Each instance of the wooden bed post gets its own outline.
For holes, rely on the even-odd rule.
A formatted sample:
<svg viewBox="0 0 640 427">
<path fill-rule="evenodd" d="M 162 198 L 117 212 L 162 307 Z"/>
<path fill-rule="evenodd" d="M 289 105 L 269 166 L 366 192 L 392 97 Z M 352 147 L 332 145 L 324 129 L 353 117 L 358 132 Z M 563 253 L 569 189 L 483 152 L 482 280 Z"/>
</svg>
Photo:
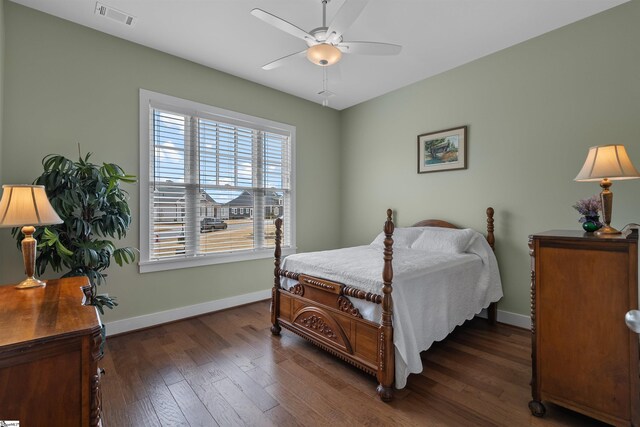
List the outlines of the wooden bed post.
<svg viewBox="0 0 640 427">
<path fill-rule="evenodd" d="M 382 312 L 381 324 L 379 328 L 379 364 L 377 374 L 378 383 L 377 392 L 381 400 L 387 402 L 392 400 L 394 391 L 393 387 L 395 372 L 395 353 L 393 337 L 392 310 L 392 285 L 393 271 L 392 267 L 393 251 L 393 239 L 394 225 L 392 221 L 392 209 L 387 209 L 387 219 L 384 225 L 384 231 L 385 235 L 384 246 L 383 289 Z"/>
<path fill-rule="evenodd" d="M 494 215 L 494 210 L 491 206 L 486 209 L 487 221 L 487 241 L 492 249 L 492 250 L 496 251 L 495 250 L 494 221 L 493 217 Z"/>
<path fill-rule="evenodd" d="M 494 252 L 495 252 L 494 220 L 493 218 L 494 214 L 494 210 L 492 207 L 488 207 L 486 211 L 487 219 L 487 241 Z M 494 302 L 489 305 L 487 313 L 489 322 L 491 325 L 495 325 L 497 321 L 497 304 L 498 303 Z"/>
<path fill-rule="evenodd" d="M 272 289 L 271 318 L 272 324 L 271 331 L 273 335 L 279 335 L 281 331 L 281 326 L 279 325 L 278 316 L 280 312 L 279 306 L 280 300 L 279 296 L 280 284 L 280 277 L 281 249 L 282 221 L 281 217 L 275 220 L 275 226 L 276 230 L 275 232 L 274 269 L 274 285 Z"/>
</svg>

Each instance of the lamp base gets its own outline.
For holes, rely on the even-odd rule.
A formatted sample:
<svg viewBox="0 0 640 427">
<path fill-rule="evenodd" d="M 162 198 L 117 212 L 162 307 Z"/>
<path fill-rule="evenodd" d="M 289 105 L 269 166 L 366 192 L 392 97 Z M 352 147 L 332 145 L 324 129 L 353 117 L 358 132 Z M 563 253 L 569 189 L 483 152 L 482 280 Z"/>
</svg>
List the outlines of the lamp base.
<svg viewBox="0 0 640 427">
<path fill-rule="evenodd" d="M 608 225 L 604 225 L 602 228 L 594 232 L 594 235 L 600 237 L 614 237 L 621 234 L 621 232 L 614 228 Z"/>
<path fill-rule="evenodd" d="M 46 286 L 46 283 L 37 279 L 33 277 L 28 277 L 17 285 L 16 284 L 15 288 L 20 289 L 27 289 L 37 287 L 42 287 Z"/>
</svg>

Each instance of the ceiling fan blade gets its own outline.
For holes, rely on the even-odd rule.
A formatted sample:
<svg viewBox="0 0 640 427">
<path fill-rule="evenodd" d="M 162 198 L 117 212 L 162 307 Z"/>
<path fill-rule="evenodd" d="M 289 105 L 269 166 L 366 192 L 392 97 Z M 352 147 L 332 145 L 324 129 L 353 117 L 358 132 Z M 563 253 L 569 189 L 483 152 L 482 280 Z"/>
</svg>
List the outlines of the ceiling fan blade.
<svg viewBox="0 0 640 427">
<path fill-rule="evenodd" d="M 305 50 L 292 54 L 286 56 L 278 59 L 263 66 L 262 67 L 263 70 L 270 70 L 281 66 L 292 60 L 296 59 L 299 57 L 305 57 L 307 49 Z"/>
<path fill-rule="evenodd" d="M 341 52 L 351 54 L 376 55 L 398 55 L 402 49 L 402 46 L 393 44 L 372 42 L 343 42 L 337 45 L 337 46 Z"/>
<path fill-rule="evenodd" d="M 369 0 L 346 0 L 335 16 L 328 28 L 326 43 L 335 44 L 340 41 L 340 38 L 348 29 L 358 17 L 367 4 Z"/>
<path fill-rule="evenodd" d="M 315 38 L 310 34 L 296 26 L 284 20 L 261 9 L 256 8 L 251 10 L 251 14 L 269 24 L 289 34 L 306 41 L 316 42 Z"/>
</svg>

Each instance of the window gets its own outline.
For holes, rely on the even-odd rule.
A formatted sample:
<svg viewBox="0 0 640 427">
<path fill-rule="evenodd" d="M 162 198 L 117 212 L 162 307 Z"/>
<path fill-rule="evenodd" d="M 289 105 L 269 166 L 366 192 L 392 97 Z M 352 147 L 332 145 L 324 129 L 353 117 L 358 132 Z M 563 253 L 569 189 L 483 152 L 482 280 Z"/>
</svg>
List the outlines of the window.
<svg viewBox="0 0 640 427">
<path fill-rule="evenodd" d="M 272 257 L 275 243 L 275 219 L 283 218 L 283 255 L 295 251 L 295 203 L 294 166 L 295 127 L 153 92 L 140 90 L 140 196 L 141 216 L 140 247 L 140 271 L 145 272 L 244 260 Z"/>
</svg>

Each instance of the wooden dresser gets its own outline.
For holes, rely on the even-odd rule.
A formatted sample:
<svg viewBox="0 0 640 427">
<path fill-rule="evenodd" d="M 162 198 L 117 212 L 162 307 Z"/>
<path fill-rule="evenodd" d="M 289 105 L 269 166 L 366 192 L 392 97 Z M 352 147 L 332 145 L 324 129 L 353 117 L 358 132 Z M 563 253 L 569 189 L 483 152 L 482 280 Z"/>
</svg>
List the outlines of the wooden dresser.
<svg viewBox="0 0 640 427">
<path fill-rule="evenodd" d="M 615 238 L 599 238 L 582 232 L 557 230 L 531 235 L 529 241 L 531 260 L 532 402 L 528 405 L 534 415 L 543 417 L 545 410 L 543 401 L 552 402 L 614 425 L 640 426 L 639 363 L 639 337 L 627 328 L 624 318 L 627 311 L 638 308 L 638 232 Z"/>
<path fill-rule="evenodd" d="M 21 426 L 95 426 L 100 424 L 101 404 L 99 385 L 98 361 L 102 356 L 101 345 L 102 341 L 101 326 L 95 307 L 82 305 L 84 294 L 81 287 L 89 284 L 85 276 L 48 281 L 46 287 L 19 290 L 10 285 L 0 287 L 0 420 L 19 420 Z"/>
</svg>

